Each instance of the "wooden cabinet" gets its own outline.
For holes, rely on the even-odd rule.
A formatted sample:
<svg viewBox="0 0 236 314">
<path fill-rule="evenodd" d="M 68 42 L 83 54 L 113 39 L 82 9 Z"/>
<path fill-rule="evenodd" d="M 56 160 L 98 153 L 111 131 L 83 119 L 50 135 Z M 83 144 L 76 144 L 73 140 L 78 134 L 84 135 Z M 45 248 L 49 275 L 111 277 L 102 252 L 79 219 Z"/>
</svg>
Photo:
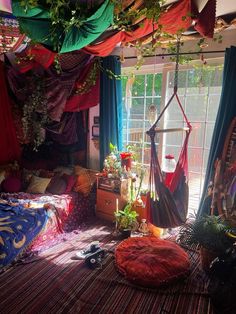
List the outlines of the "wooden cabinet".
<svg viewBox="0 0 236 314">
<path fill-rule="evenodd" d="M 127 204 L 129 196 L 129 185 L 127 179 L 119 180 L 121 179 L 114 179 L 110 178 L 98 177 L 97 180 L 97 195 L 96 210 L 96 214 L 99 218 L 104 219 L 110 221 L 115 221 L 114 213 L 118 203 L 118 209 L 122 209 Z"/>
</svg>

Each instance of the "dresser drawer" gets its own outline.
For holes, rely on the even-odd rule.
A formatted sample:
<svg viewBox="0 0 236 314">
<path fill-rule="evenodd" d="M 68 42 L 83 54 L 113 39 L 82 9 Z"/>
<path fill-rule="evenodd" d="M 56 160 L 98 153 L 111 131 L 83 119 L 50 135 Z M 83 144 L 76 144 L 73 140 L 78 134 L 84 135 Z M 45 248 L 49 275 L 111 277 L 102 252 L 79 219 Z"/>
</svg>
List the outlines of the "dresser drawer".
<svg viewBox="0 0 236 314">
<path fill-rule="evenodd" d="M 98 189 L 97 190 L 97 197 L 96 212 L 97 216 L 105 219 L 110 221 L 114 221 L 115 217 L 114 218 L 114 213 L 116 210 L 116 200 L 118 200 L 118 209 L 123 209 L 124 207 L 127 203 L 127 199 L 125 199 L 119 195 L 115 193 L 110 192 Z"/>
</svg>

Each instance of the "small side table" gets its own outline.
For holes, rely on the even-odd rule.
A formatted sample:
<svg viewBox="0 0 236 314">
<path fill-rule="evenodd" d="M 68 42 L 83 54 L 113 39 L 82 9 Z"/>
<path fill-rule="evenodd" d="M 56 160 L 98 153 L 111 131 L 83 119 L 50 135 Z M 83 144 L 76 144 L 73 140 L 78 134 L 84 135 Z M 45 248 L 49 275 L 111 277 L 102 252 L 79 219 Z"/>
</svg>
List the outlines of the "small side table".
<svg viewBox="0 0 236 314">
<path fill-rule="evenodd" d="M 129 179 L 124 179 L 101 177 L 97 176 L 97 192 L 96 211 L 96 215 L 100 218 L 109 221 L 114 222 L 115 218 L 114 213 L 118 206 L 118 210 L 123 209 L 128 202 L 129 198 Z"/>
</svg>

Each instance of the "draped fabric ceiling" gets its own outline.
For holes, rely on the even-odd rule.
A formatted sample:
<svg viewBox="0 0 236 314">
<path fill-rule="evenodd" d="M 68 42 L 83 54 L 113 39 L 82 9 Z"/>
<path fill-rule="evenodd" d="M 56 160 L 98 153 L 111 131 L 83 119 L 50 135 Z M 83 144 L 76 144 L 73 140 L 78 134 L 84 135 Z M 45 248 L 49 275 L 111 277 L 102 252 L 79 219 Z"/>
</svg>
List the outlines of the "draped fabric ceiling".
<svg viewBox="0 0 236 314">
<path fill-rule="evenodd" d="M 15 102 L 23 106 L 26 100 L 32 93 L 32 81 L 36 76 L 43 78 L 45 89 L 45 96 L 47 100 L 47 113 L 51 120 L 60 121 L 63 112 L 74 112 L 83 110 L 98 104 L 100 95 L 98 57 L 109 56 L 115 47 L 121 45 L 134 45 L 137 41 L 141 42 L 153 37 L 154 33 L 161 27 L 162 31 L 172 34 L 194 27 L 202 36 L 212 37 L 214 33 L 216 0 L 209 0 L 201 12 L 196 9 L 193 0 L 180 0 L 171 5 L 165 7 L 157 23 L 143 16 L 132 22 L 128 29 L 121 27 L 113 29 L 114 16 L 120 14 L 126 10 L 138 10 L 144 6 L 145 1 L 139 0 L 127 0 L 122 2 L 123 8 L 119 13 L 110 0 L 91 1 L 87 3 L 96 3 L 96 10 L 93 9 L 91 15 L 81 22 L 80 28 L 73 26 L 65 32 L 60 26 L 52 33 L 52 24 L 49 9 L 43 6 L 35 7 L 24 11 L 18 0 L 12 0 L 12 12 L 16 19 L 15 23 L 16 27 L 4 29 L 4 25 L 0 23 L 0 34 L 4 31 L 4 36 L 14 30 L 14 36 L 24 40 L 25 36 L 29 37 L 35 44 L 30 43 L 27 48 L 20 52 L 6 54 L 7 73 L 8 83 L 14 97 Z M 55 49 L 52 35 L 60 39 L 59 49 Z M 55 66 L 55 59 L 59 60 L 60 68 L 59 74 Z M 6 1 L 7 10 L 10 11 L 10 2 Z M 12 45 L 3 51 L 14 50 Z M 19 34 L 19 26 L 23 35 Z M 17 45 L 20 46 L 20 40 Z"/>
<path fill-rule="evenodd" d="M 114 4 L 109 0 L 105 0 L 92 15 L 85 19 L 79 27 L 73 26 L 65 32 L 59 26 L 53 29 L 57 36 L 60 36 L 60 46 L 58 52 L 63 53 L 81 49 L 87 53 L 99 56 L 108 56 L 119 43 L 126 44 L 143 38 L 154 33 L 161 25 L 163 31 L 171 34 L 175 34 L 180 30 L 187 30 L 190 26 L 194 24 L 194 28 L 203 36 L 212 37 L 214 32 L 215 20 L 216 0 L 209 0 L 201 12 L 198 12 L 193 0 L 181 0 L 171 5 L 164 10 L 157 23 L 152 21 L 143 16 L 134 21 L 130 31 L 127 31 L 122 28 L 109 33 L 107 29 L 112 26 L 114 18 Z M 48 9 L 42 7 L 30 8 L 25 12 L 19 1 L 13 0 L 12 3 L 13 14 L 17 17 L 21 28 L 29 37 L 35 41 L 45 45 L 53 51 L 52 27 L 52 23 L 50 19 L 50 13 Z M 124 10 L 136 10 L 143 7 L 144 1 L 124 1 Z"/>
<path fill-rule="evenodd" d="M 62 41 L 60 53 L 53 51 L 53 44 L 50 37 L 50 30 L 51 24 L 49 11 L 42 7 L 29 9 L 25 12 L 18 1 L 13 0 L 12 3 L 13 14 L 16 16 L 22 30 L 26 32 L 31 39 L 41 44 L 29 45 L 22 53 L 17 53 L 9 58 L 11 65 L 12 65 L 8 71 L 8 76 L 9 84 L 16 98 L 24 102 L 26 96 L 30 94 L 31 90 L 26 86 L 30 86 L 31 76 L 26 74 L 35 71 L 36 75 L 43 75 L 45 83 L 48 112 L 48 114 L 52 120 L 59 121 L 61 116 L 64 111 L 79 111 L 97 105 L 99 101 L 99 77 L 98 72 L 94 81 L 86 92 L 80 93 L 80 88 L 95 69 L 94 62 L 96 63 L 96 56 L 104 57 L 109 55 L 116 46 L 120 44 L 131 44 L 136 41 L 144 39 L 148 36 L 151 36 L 162 24 L 162 31 L 172 34 L 176 34 L 180 30 L 186 30 L 193 25 L 203 36 L 212 36 L 214 31 L 215 19 L 214 13 L 215 11 L 216 0 L 209 0 L 200 14 L 196 9 L 192 0 L 181 0 L 165 8 L 160 17 L 157 23 L 142 16 L 137 21 L 133 21 L 133 24 L 129 30 L 116 30 L 106 29 L 113 23 L 114 13 L 114 5 L 108 0 L 102 1 L 97 10 L 89 17 L 84 22 L 80 28 L 71 27 L 73 28 L 65 34 L 59 28 L 57 31 L 62 33 L 60 37 Z M 143 1 L 130 1 L 124 1 L 124 9 L 136 10 L 143 6 Z M 61 67 L 61 71 L 59 75 L 55 70 L 55 57 L 58 57 Z M 75 64 L 70 65 L 70 60 L 74 58 Z M 69 65 L 65 69 L 65 64 Z M 208 19 L 204 18 L 207 14 Z"/>
</svg>

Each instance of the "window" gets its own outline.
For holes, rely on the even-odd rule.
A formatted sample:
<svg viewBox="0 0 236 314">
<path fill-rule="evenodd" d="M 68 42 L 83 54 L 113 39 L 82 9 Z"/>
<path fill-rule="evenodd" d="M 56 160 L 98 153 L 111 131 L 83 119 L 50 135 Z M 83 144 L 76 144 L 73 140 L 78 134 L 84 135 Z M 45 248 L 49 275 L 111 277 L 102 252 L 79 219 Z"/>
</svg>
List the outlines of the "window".
<svg viewBox="0 0 236 314">
<path fill-rule="evenodd" d="M 193 129 L 191 134 L 188 148 L 189 158 L 189 186 L 190 190 L 189 205 L 189 212 L 196 211 L 200 200 L 208 158 L 211 140 L 220 98 L 222 81 L 223 65 L 218 66 L 208 66 L 204 68 L 193 68 L 181 69 L 179 72 L 179 81 L 178 94 L 187 116 L 192 125 Z M 137 144 L 140 148 L 140 161 L 148 167 L 150 163 L 150 141 L 145 132 L 150 128 L 152 117 L 149 109 L 151 104 L 154 104 L 158 114 L 173 92 L 174 73 L 173 69 L 164 69 L 163 73 L 153 74 L 146 74 L 136 75 L 135 81 L 124 80 L 123 83 L 123 146 L 130 144 Z M 179 133 L 165 133 L 157 139 L 158 153 L 161 161 L 166 154 L 173 154 L 177 161 L 185 133 Z M 175 99 L 170 105 L 164 116 L 162 123 L 162 127 L 166 128 L 179 127 L 184 127 L 183 117 Z M 148 181 L 148 173 L 147 171 L 146 184 Z"/>
<path fill-rule="evenodd" d="M 150 142 L 149 138 L 146 134 L 146 131 L 150 128 L 151 124 L 150 119 L 152 122 L 154 116 L 160 112 L 161 94 L 162 75 L 158 73 L 159 74 L 148 74 L 136 75 L 134 80 L 132 77 L 130 80 L 124 79 L 122 84 L 123 88 L 123 146 L 132 145 L 139 147 L 139 154 L 140 152 L 139 161 L 145 166 L 149 167 L 150 161 Z M 149 110 L 150 106 L 157 109 L 155 110 L 151 117 Z M 148 181 L 148 174 L 145 179 L 146 184 Z"/>
</svg>

